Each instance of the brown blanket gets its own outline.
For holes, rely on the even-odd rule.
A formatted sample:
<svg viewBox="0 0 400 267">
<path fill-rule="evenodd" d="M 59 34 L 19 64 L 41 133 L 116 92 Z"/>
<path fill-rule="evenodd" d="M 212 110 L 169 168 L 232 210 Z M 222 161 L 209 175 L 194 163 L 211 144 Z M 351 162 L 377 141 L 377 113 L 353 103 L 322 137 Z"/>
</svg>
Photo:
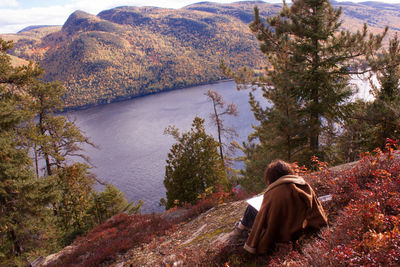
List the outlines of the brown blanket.
<svg viewBox="0 0 400 267">
<path fill-rule="evenodd" d="M 303 233 L 317 230 L 327 225 L 327 218 L 321 205 L 317 198 L 315 193 L 308 183 L 301 177 L 293 175 L 286 175 L 269 185 L 264 195 L 264 199 L 244 248 L 251 253 L 257 253 L 261 254 L 266 253 L 273 248 L 275 243 L 293 241 L 300 237 Z"/>
</svg>

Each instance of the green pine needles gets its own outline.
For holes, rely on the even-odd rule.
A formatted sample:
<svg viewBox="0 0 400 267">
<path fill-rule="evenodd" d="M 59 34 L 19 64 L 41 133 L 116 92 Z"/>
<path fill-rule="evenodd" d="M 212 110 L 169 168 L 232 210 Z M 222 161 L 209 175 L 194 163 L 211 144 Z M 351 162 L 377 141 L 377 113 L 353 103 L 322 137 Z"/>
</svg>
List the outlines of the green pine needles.
<svg viewBox="0 0 400 267">
<path fill-rule="evenodd" d="M 160 200 L 165 203 L 167 209 L 177 206 L 181 206 L 187 203 L 196 204 L 199 195 L 205 192 L 207 188 L 214 187 L 217 185 L 221 185 L 226 188 L 227 184 L 227 180 L 224 165 L 218 152 L 219 144 L 214 138 L 206 134 L 204 127 L 204 120 L 196 116 L 193 121 L 191 130 L 187 132 L 180 134 L 178 129 L 171 125 L 165 129 L 165 133 L 173 136 L 177 142 L 172 147 L 168 156 L 164 182 L 166 190 L 167 201 Z"/>
</svg>

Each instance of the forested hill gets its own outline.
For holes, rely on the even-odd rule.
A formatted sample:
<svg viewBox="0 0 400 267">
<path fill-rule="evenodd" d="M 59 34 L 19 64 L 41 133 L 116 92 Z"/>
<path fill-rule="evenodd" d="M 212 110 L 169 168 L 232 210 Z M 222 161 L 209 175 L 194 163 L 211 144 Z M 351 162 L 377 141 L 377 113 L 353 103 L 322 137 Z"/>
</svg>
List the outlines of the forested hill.
<svg viewBox="0 0 400 267">
<path fill-rule="evenodd" d="M 256 4 L 260 9 L 262 17 L 277 14 L 282 6 L 259 1 L 255 2 L 246 1 L 229 4 L 220 4 L 205 2 L 194 4 L 177 10 L 151 7 L 120 7 L 100 12 L 97 16 L 80 11 L 73 12 L 62 27 L 34 27 L 16 34 L 1 35 L 2 38 L 16 42 L 11 54 L 25 60 L 39 61 L 46 72 L 43 78 L 47 81 L 60 80 L 68 90 L 65 102 L 67 107 L 84 106 L 115 101 L 174 88 L 178 88 L 217 81 L 224 78 L 218 66 L 223 59 L 228 65 L 237 68 L 248 66 L 260 69 L 264 64 L 258 43 L 247 27 L 253 18 L 253 8 Z M 368 23 L 373 32 L 381 31 L 387 25 L 391 25 L 392 33 L 400 29 L 400 5 L 392 5 L 373 2 L 357 3 L 340 3 L 343 8 L 343 27 L 355 31 L 361 28 L 364 22 Z M 338 7 L 339 3 L 333 3 Z"/>
</svg>

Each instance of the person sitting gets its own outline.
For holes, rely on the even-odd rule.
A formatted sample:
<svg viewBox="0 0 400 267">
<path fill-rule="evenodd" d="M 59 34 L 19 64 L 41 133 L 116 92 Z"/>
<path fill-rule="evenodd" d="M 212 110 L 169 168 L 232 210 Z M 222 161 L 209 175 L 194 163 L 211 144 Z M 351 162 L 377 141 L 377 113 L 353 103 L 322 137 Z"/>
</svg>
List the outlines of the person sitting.
<svg viewBox="0 0 400 267">
<path fill-rule="evenodd" d="M 270 252 L 277 243 L 295 241 L 303 235 L 318 231 L 320 228 L 328 225 L 327 217 L 315 193 L 309 184 L 301 177 L 296 175 L 290 164 L 282 160 L 278 159 L 269 164 L 264 174 L 264 177 L 267 188 L 264 194 L 260 210 L 258 211 L 250 205 L 247 208 L 242 219 L 237 223 L 235 231 L 237 236 L 250 230 L 250 233 L 244 246 L 244 249 L 253 254 L 262 254 Z"/>
</svg>

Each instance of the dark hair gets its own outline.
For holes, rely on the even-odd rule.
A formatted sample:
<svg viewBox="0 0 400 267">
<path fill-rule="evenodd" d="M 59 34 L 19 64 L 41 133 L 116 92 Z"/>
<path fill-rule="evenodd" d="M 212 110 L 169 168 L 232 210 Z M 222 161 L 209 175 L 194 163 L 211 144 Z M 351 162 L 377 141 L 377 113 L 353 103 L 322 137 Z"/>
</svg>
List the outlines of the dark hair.
<svg viewBox="0 0 400 267">
<path fill-rule="evenodd" d="M 295 174 L 295 173 L 291 165 L 291 164 L 279 159 L 276 159 L 269 164 L 265 171 L 264 176 L 265 183 L 268 185 L 274 182 L 281 177 L 287 175 L 291 175 Z"/>
</svg>

